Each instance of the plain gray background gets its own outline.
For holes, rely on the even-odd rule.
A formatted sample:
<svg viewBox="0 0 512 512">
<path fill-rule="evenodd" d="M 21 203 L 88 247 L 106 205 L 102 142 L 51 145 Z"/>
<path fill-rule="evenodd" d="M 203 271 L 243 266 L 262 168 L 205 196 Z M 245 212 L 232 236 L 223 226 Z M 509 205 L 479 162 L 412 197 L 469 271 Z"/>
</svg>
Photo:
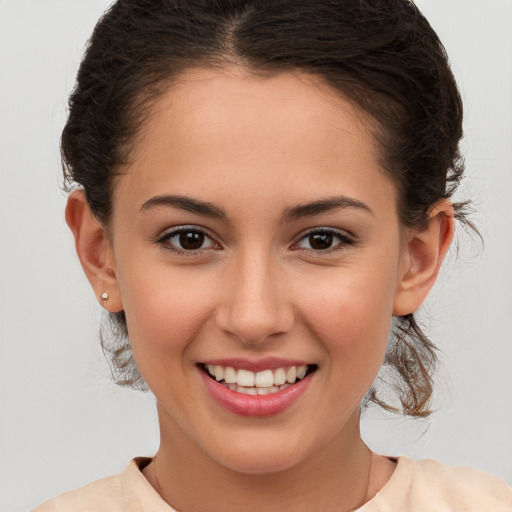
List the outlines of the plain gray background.
<svg viewBox="0 0 512 512">
<path fill-rule="evenodd" d="M 135 455 L 153 455 L 159 443 L 153 397 L 117 388 L 110 381 L 109 370 L 99 350 L 97 332 L 101 311 L 81 271 L 63 217 L 65 197 L 60 188 L 58 141 L 65 117 L 67 96 L 72 87 L 81 52 L 97 18 L 109 3 L 105 0 L 0 0 L 0 294 L 0 380 L 0 511 L 21 512 L 58 493 L 120 470 Z M 428 423 L 392 419 L 370 408 L 362 422 L 368 444 L 381 453 L 437 458 L 448 464 L 471 465 L 512 482 L 512 156 L 512 0 L 425 0 L 417 1 L 447 47 L 466 104 L 464 151 L 467 163 L 467 178 L 458 198 L 472 197 L 478 210 L 476 220 L 486 240 L 485 249 L 461 233 L 459 258 L 453 250 L 423 316 L 429 332 L 442 351 L 443 368 L 438 380 L 437 412 Z"/>
</svg>

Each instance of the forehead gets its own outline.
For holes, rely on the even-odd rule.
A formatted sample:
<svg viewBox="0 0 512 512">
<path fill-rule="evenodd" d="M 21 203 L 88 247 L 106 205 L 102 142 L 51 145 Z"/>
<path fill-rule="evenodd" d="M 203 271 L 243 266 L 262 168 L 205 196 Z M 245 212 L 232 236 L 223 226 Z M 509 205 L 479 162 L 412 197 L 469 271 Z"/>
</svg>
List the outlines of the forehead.
<svg viewBox="0 0 512 512">
<path fill-rule="evenodd" d="M 302 129 L 310 134 L 322 132 L 343 132 L 344 136 L 356 139 L 370 151 L 374 149 L 373 133 L 376 122 L 364 111 L 336 90 L 324 83 L 320 77 L 300 71 L 269 74 L 259 74 L 240 67 L 232 66 L 221 69 L 191 68 L 182 73 L 168 90 L 152 108 L 152 118 L 157 118 L 156 123 L 150 123 L 143 132 L 154 134 L 154 129 L 158 129 L 161 122 L 174 122 L 176 128 L 183 132 L 192 127 L 197 137 L 203 133 L 210 138 L 215 130 L 228 129 L 243 129 L 239 136 L 253 135 L 244 142 L 253 145 L 258 142 L 257 131 L 263 125 L 269 134 L 275 129 L 281 130 L 286 127 L 286 134 L 303 137 Z M 237 112 L 238 118 L 232 115 Z M 209 129 L 203 132 L 200 128 Z"/>
<path fill-rule="evenodd" d="M 373 122 L 366 113 L 314 76 L 298 72 L 259 76 L 239 68 L 216 70 L 202 69 L 189 69 L 182 74 L 155 105 L 135 145 L 131 159 L 117 188 L 132 187 L 140 196 L 173 193 L 193 194 L 221 198 L 249 192 L 269 198 L 273 191 L 286 189 L 291 202 L 310 200 L 306 195 L 329 196 L 339 183 L 337 192 L 355 196 L 365 189 L 366 201 L 379 192 L 376 181 L 390 182 L 380 167 L 373 131 Z"/>
</svg>

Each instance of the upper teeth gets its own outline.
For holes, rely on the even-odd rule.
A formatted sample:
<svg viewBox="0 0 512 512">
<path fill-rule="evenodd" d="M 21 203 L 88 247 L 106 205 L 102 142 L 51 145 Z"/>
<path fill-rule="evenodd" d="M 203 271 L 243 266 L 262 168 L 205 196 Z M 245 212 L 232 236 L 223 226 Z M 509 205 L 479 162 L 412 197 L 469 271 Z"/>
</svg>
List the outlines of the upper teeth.
<svg viewBox="0 0 512 512">
<path fill-rule="evenodd" d="M 285 368 L 278 368 L 274 370 L 269 369 L 258 372 L 254 372 L 243 369 L 236 369 L 232 367 L 225 367 L 217 365 L 207 365 L 208 373 L 218 381 L 224 380 L 227 384 L 235 384 L 246 387 L 269 388 L 275 386 L 279 386 L 288 383 L 293 384 L 297 379 L 301 379 L 306 375 L 308 367 L 306 365 L 300 366 L 293 366 Z"/>
</svg>

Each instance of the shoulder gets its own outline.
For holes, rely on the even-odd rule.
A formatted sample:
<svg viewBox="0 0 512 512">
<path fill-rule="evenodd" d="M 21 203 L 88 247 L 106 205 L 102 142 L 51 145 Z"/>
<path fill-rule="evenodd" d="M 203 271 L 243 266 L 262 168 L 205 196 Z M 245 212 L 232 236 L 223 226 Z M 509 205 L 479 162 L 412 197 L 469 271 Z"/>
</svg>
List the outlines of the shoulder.
<svg viewBox="0 0 512 512">
<path fill-rule="evenodd" d="M 95 481 L 81 488 L 64 493 L 50 500 L 35 508 L 32 512 L 143 512 L 147 510 L 154 512 L 172 512 L 172 510 L 160 497 L 143 476 L 141 470 L 151 459 L 140 457 L 132 460 L 122 473 Z"/>
<path fill-rule="evenodd" d="M 50 500 L 35 508 L 33 512 L 60 512 L 68 511 L 76 512 L 94 509 L 100 512 L 108 510 L 114 512 L 120 511 L 125 509 L 122 498 L 121 475 L 114 475 L 91 483 L 81 488 L 64 493 Z"/>
<path fill-rule="evenodd" d="M 428 459 L 414 461 L 406 457 L 400 457 L 394 473 L 386 486 L 375 497 L 375 502 L 386 506 L 381 510 L 428 512 L 512 512 L 512 488 L 499 479 L 475 469 L 467 467 L 454 467 L 445 465 L 437 461 Z"/>
<path fill-rule="evenodd" d="M 413 485 L 418 491 L 423 490 L 427 491 L 428 487 L 432 486 L 436 489 L 435 493 L 439 498 L 454 506 L 465 506 L 460 510 L 475 510 L 512 511 L 512 488 L 497 478 L 473 468 L 459 466 L 457 467 L 447 466 L 435 460 L 425 459 L 414 462 L 414 474 Z"/>
</svg>

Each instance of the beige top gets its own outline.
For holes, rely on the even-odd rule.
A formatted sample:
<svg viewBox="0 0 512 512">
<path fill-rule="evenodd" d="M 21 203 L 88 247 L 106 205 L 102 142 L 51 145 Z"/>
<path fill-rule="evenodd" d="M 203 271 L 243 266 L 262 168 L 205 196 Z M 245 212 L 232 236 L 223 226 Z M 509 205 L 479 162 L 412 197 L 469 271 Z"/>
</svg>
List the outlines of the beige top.
<svg viewBox="0 0 512 512">
<path fill-rule="evenodd" d="M 376 496 L 360 508 L 356 512 L 512 512 L 512 488 L 496 478 L 476 470 L 465 467 L 448 467 L 436 461 L 427 459 L 416 461 L 406 457 L 399 457 L 397 466 L 391 478 Z M 141 473 L 141 468 L 149 463 L 149 459 L 140 457 L 132 460 L 121 474 L 105 478 L 92 483 L 80 489 L 65 493 L 37 507 L 33 512 L 175 512 L 173 508 L 166 504 Z"/>
</svg>

